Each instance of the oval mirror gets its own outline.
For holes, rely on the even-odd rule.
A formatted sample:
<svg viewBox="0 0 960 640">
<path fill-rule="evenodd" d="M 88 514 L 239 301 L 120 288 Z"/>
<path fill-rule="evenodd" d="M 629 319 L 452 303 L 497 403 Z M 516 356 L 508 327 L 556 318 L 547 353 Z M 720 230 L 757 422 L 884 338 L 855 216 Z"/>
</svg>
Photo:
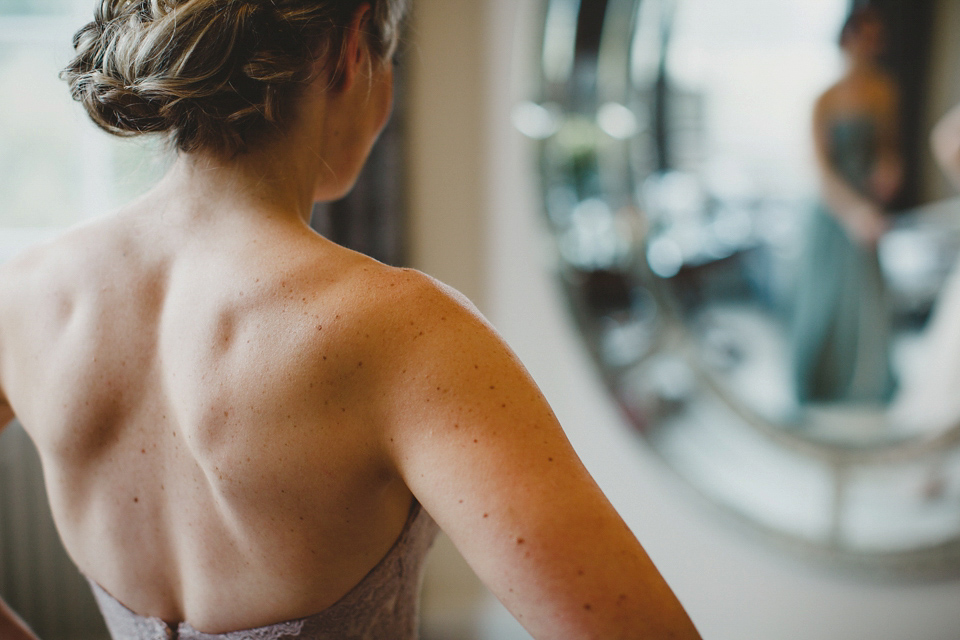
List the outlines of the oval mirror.
<svg viewBox="0 0 960 640">
<path fill-rule="evenodd" d="M 801 3 L 731 0 L 545 0 L 538 95 L 513 111 L 514 126 L 538 143 L 545 221 L 555 241 L 556 269 L 574 318 L 607 385 L 635 429 L 683 479 L 718 506 L 796 548 L 863 567 L 943 571 L 960 550 L 960 311 L 960 203 L 930 151 L 931 130 L 960 98 L 960 45 L 952 35 L 960 26 L 960 6 L 951 0 L 812 0 Z M 947 152 L 953 135 L 960 163 L 960 123 L 946 119 L 936 129 Z"/>
</svg>

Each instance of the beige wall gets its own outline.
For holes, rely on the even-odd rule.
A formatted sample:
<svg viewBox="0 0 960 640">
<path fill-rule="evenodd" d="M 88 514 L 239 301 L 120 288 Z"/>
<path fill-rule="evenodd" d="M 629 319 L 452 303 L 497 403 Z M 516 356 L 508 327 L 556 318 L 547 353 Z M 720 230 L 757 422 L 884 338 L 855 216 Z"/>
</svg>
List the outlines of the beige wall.
<svg viewBox="0 0 960 640">
<path fill-rule="evenodd" d="M 412 176 L 409 203 L 412 215 L 408 244 L 414 265 L 458 289 L 481 306 L 483 302 L 483 233 L 484 188 L 487 183 L 484 161 L 484 59 L 482 54 L 486 3 L 478 0 L 415 0 L 410 39 L 411 83 L 410 127 L 412 136 L 408 170 Z"/>
</svg>

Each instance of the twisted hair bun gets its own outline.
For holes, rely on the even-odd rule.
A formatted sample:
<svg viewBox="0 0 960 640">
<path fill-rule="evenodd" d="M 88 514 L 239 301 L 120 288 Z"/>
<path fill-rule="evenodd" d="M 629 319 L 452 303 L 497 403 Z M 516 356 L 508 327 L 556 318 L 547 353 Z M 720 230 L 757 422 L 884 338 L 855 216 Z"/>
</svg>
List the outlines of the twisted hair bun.
<svg viewBox="0 0 960 640">
<path fill-rule="evenodd" d="M 374 55 L 383 59 L 394 47 L 406 0 L 100 0 L 93 19 L 73 36 L 76 56 L 62 73 L 74 99 L 82 103 L 95 123 L 114 135 L 127 136 L 153 132 L 169 133 L 177 149 L 189 152 L 203 149 L 231 155 L 244 152 L 257 136 L 283 125 L 296 88 L 309 79 L 315 60 L 323 59 L 334 77 L 342 60 L 343 34 L 358 7 L 365 2 L 373 7 L 368 43 Z"/>
</svg>

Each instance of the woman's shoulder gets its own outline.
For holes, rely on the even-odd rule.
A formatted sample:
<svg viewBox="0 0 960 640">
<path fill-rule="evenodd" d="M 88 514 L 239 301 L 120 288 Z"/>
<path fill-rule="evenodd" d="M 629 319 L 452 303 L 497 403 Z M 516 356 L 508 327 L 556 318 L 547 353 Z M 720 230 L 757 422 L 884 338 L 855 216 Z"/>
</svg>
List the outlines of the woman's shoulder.
<svg viewBox="0 0 960 640">
<path fill-rule="evenodd" d="M 25 247 L 0 266 L 0 281 L 11 283 L 39 279 L 48 280 L 52 277 L 68 278 L 86 267 L 98 266 L 116 268 L 116 262 L 112 258 L 113 254 L 122 257 L 125 251 L 122 227 L 116 216 L 111 214 L 82 221 L 66 228 L 41 241 Z"/>
<path fill-rule="evenodd" d="M 29 308 L 28 301 L 39 295 L 46 295 L 59 289 L 62 283 L 75 275 L 84 261 L 76 258 L 77 253 L 87 246 L 87 242 L 79 239 L 75 229 L 69 229 L 52 237 L 23 248 L 0 265 L 0 308 L 22 315 L 23 308 Z"/>
<path fill-rule="evenodd" d="M 410 376 L 421 374 L 446 375 L 440 372 L 460 369 L 468 359 L 474 365 L 490 364 L 490 359 L 500 359 L 509 349 L 493 327 L 464 295 L 433 277 L 414 269 L 393 267 L 360 260 L 341 286 L 341 306 L 347 310 L 342 327 L 358 338 L 348 340 L 363 351 L 364 360 L 377 364 L 378 382 L 390 387 L 409 389 Z"/>
<path fill-rule="evenodd" d="M 848 76 L 843 78 L 824 91 L 817 100 L 817 108 L 843 112 L 853 110 L 869 110 L 881 103 L 896 101 L 898 94 L 898 86 L 896 80 L 882 68 L 856 76 Z"/>
<path fill-rule="evenodd" d="M 348 267 L 344 269 L 338 287 L 359 319 L 363 318 L 369 321 L 399 329 L 402 325 L 411 326 L 419 322 L 474 321 L 484 322 L 480 313 L 468 298 L 452 287 L 425 273 L 412 268 L 390 266 L 364 256 L 355 256 Z"/>
</svg>

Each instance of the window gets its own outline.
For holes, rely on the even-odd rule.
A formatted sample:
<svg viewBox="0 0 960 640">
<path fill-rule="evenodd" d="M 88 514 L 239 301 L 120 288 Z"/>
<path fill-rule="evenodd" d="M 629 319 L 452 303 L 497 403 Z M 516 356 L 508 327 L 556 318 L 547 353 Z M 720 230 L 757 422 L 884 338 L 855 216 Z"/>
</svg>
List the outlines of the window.
<svg viewBox="0 0 960 640">
<path fill-rule="evenodd" d="M 24 247 L 94 215 L 105 212 L 144 190 L 161 174 L 163 160 L 157 160 L 157 140 L 124 140 L 105 134 L 90 122 L 82 107 L 70 98 L 67 84 L 58 76 L 73 54 L 71 43 L 74 32 L 92 17 L 92 0 L 0 0 L 0 139 L 0 262 Z"/>
</svg>

